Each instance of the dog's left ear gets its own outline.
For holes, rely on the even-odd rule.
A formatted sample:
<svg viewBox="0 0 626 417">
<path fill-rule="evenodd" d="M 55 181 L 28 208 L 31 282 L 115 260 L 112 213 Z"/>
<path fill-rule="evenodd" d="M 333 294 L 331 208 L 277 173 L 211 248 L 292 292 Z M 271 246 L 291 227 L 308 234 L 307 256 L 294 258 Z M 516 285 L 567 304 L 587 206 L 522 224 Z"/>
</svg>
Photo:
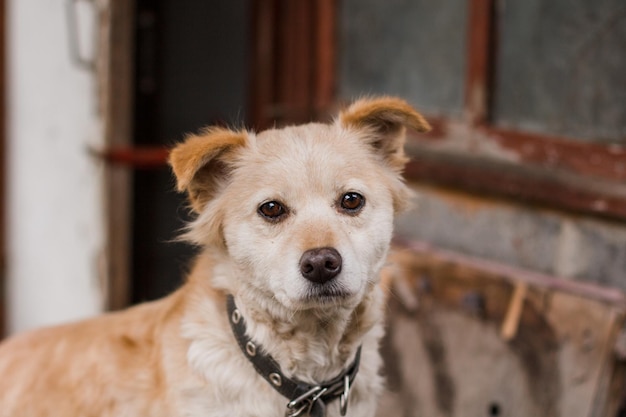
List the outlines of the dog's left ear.
<svg viewBox="0 0 626 417">
<path fill-rule="evenodd" d="M 428 132 L 432 128 L 423 116 L 404 100 L 391 97 L 383 97 L 372 99 L 362 99 L 355 102 L 346 109 L 340 112 L 338 120 L 339 124 L 346 128 L 352 128 L 358 130 L 364 130 L 369 133 L 368 138 L 377 151 L 381 152 L 386 161 L 396 170 L 402 170 L 407 160 L 404 152 L 405 132 L 407 127 L 419 132 Z"/>
</svg>

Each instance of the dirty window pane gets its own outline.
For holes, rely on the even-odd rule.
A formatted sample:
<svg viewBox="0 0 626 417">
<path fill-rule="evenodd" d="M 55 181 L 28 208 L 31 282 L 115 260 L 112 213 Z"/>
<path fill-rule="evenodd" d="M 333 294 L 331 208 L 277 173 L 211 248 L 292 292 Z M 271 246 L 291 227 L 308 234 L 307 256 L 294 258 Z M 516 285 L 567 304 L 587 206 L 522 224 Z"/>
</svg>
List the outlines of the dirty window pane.
<svg viewBox="0 0 626 417">
<path fill-rule="evenodd" d="M 502 1 L 499 18 L 499 42 L 494 103 L 494 120 L 497 125 L 527 131 L 567 136 L 583 141 L 626 144 L 626 8 L 626 2 L 619 0 L 527 0 L 523 1 Z"/>
<path fill-rule="evenodd" d="M 467 9 L 467 0 L 442 0 L 438 1 L 418 0 L 343 0 L 340 12 L 340 50 L 339 89 L 341 98 L 350 99 L 368 94 L 388 94 L 399 95 L 419 106 L 421 110 L 432 115 L 461 116 L 463 102 Z"/>
</svg>

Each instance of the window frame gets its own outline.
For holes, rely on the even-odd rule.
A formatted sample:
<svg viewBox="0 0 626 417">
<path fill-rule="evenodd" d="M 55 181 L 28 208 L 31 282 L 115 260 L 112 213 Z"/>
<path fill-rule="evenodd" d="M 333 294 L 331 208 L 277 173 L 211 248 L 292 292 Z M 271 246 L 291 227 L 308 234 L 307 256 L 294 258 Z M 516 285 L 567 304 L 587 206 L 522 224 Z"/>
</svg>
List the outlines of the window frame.
<svg viewBox="0 0 626 417">
<path fill-rule="evenodd" d="M 434 151 L 428 156 L 420 156 L 420 152 L 414 152 L 412 161 L 407 165 L 407 177 L 412 180 L 425 181 L 461 189 L 535 203 L 569 211 L 623 220 L 626 219 L 626 190 L 623 184 L 626 179 L 626 146 L 578 142 L 566 137 L 552 136 L 496 127 L 491 122 L 492 105 L 491 100 L 494 90 L 495 58 L 498 48 L 497 16 L 499 3 L 495 0 L 469 0 L 468 17 L 467 68 L 465 77 L 464 120 L 459 122 L 443 118 L 431 118 L 435 128 L 427 140 L 414 137 L 413 141 L 421 144 L 420 151 Z M 456 150 L 455 157 L 435 151 L 453 141 L 452 129 L 460 126 L 470 136 L 477 137 L 481 149 L 493 145 L 502 151 L 503 156 L 491 155 L 487 158 L 476 149 L 476 141 L 464 141 Z M 485 163 L 477 163 L 471 159 L 483 158 Z M 510 163 L 512 154 L 518 162 Z"/>
</svg>

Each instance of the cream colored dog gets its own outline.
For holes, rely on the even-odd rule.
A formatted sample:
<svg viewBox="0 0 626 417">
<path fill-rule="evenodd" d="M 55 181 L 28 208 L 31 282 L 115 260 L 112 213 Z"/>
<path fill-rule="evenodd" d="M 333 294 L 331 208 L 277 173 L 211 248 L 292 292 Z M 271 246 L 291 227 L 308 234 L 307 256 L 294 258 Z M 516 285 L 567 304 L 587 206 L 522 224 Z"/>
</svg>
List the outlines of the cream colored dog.
<svg viewBox="0 0 626 417">
<path fill-rule="evenodd" d="M 251 416 L 320 415 L 337 416 L 346 409 L 349 416 L 373 416 L 381 383 L 378 344 L 382 335 L 383 293 L 378 284 L 391 239 L 393 215 L 405 206 L 409 193 L 400 176 L 406 160 L 403 149 L 406 125 L 418 131 L 428 131 L 428 123 L 404 101 L 392 97 L 357 101 L 341 113 L 332 124 L 309 124 L 255 133 L 214 128 L 187 139 L 172 150 L 170 161 L 181 191 L 186 191 L 197 217 L 184 237 L 203 248 L 186 284 L 167 298 L 82 322 L 35 331 L 12 338 L 0 346 L 0 417 L 154 416 L 243 417 Z M 254 361 L 259 357 L 279 367 L 266 376 Z M 298 400 L 280 392 L 290 381 L 299 384 Z M 228 294 L 233 296 L 235 310 L 227 310 Z"/>
</svg>

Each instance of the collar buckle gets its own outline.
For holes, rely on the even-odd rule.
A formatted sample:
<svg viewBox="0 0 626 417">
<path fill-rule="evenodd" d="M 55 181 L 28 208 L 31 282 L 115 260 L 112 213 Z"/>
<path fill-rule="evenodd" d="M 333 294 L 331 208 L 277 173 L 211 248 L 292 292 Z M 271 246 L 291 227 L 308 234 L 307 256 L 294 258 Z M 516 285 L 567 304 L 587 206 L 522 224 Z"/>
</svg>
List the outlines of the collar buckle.
<svg viewBox="0 0 626 417">
<path fill-rule="evenodd" d="M 320 386 L 316 386 L 311 389 L 287 404 L 286 417 L 297 417 L 311 412 L 312 408 L 319 399 L 326 394 L 334 394 L 340 392 L 339 398 L 340 400 L 340 412 L 341 416 L 345 416 L 347 413 L 349 396 L 351 391 L 350 379 L 349 375 L 345 375 L 342 381 L 339 381 L 331 386 L 324 387 Z"/>
<path fill-rule="evenodd" d="M 304 414 L 309 414 L 311 410 L 317 401 L 328 391 L 327 387 L 315 386 L 300 396 L 293 400 L 287 403 L 287 409 L 285 415 L 288 417 L 297 417 Z"/>
</svg>

